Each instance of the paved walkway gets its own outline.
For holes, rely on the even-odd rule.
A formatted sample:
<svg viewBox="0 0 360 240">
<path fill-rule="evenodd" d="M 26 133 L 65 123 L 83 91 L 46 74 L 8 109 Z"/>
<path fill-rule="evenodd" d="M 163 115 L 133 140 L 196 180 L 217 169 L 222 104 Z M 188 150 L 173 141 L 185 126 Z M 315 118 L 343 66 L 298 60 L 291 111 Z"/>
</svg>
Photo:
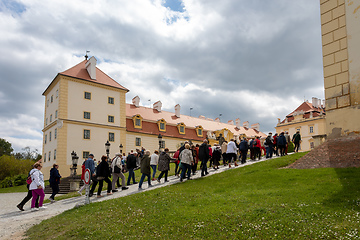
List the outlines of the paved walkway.
<svg viewBox="0 0 360 240">
<path fill-rule="evenodd" d="M 1 206 L 0 211 L 0 239 L 22 239 L 24 232 L 32 226 L 38 224 L 43 220 L 50 218 L 57 215 L 78 205 L 84 204 L 85 200 L 85 196 L 75 197 L 58 201 L 52 204 L 48 203 L 43 205 L 48 207 L 47 209 L 34 212 L 30 212 L 30 207 L 31 199 L 24 207 L 25 211 L 19 211 L 16 206 L 26 195 L 25 191 L 24 193 L 4 193 L 0 194 L 0 202 Z M 138 191 L 138 184 L 130 185 L 128 190 L 116 192 L 112 195 L 107 196 L 105 190 L 101 193 L 105 196 L 101 198 L 92 197 L 90 202 L 97 202 L 122 197 L 141 192 L 151 190 L 181 182 L 178 177 L 174 176 L 168 177 L 169 182 L 163 184 L 164 178 L 161 179 L 161 184 L 154 180 L 152 183 L 154 187 L 150 188 L 147 188 L 147 181 L 145 181 L 142 187 L 143 191 Z M 209 176 L 218 173 L 235 168 L 224 167 L 226 166 L 220 166 L 218 170 L 209 169 Z M 240 165 L 236 168 L 267 160 L 269 159 L 262 158 L 260 161 L 248 161 L 246 164 Z M 200 171 L 197 171 L 197 175 L 192 175 L 192 179 L 200 178 Z M 51 195 L 46 195 L 45 198 L 46 199 Z"/>
</svg>

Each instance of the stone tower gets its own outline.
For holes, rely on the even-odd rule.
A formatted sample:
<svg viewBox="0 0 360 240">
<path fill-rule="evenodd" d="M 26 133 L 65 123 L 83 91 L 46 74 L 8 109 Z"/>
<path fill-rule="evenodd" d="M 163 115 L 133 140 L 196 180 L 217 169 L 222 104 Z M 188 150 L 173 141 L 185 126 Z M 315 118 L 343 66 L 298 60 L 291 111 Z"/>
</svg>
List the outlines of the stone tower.
<svg viewBox="0 0 360 240">
<path fill-rule="evenodd" d="M 324 77 L 324 82 L 327 114 L 326 119 L 326 131 L 328 139 L 331 139 L 343 136 L 356 135 L 360 134 L 360 37 L 360 2 L 356 0 L 320 0 L 321 23 Z"/>
</svg>

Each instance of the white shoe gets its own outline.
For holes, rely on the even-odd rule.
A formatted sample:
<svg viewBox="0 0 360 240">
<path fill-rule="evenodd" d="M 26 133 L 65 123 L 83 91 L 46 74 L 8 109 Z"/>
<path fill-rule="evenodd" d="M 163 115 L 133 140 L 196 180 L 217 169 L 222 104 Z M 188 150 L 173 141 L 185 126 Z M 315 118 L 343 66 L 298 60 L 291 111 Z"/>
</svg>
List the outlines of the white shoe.
<svg viewBox="0 0 360 240">
<path fill-rule="evenodd" d="M 32 212 L 37 211 L 39 211 L 39 208 L 31 208 L 31 210 Z"/>
<path fill-rule="evenodd" d="M 39 207 L 39 209 L 43 210 L 48 208 L 44 206 L 40 206 L 42 207 Z"/>
<path fill-rule="evenodd" d="M 56 202 L 54 199 L 50 198 L 48 200 L 52 203 Z"/>
</svg>

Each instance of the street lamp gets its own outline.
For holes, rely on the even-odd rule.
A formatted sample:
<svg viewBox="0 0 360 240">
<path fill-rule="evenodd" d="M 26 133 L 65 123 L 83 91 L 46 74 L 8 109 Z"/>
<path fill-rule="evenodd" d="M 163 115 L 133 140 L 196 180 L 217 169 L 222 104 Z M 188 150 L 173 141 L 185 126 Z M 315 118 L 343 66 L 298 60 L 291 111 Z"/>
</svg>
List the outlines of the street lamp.
<svg viewBox="0 0 360 240">
<path fill-rule="evenodd" d="M 162 143 L 162 136 L 159 132 L 158 138 L 159 142 L 159 151 L 160 151 Z"/>
<path fill-rule="evenodd" d="M 111 145 L 108 140 L 105 144 L 106 154 L 107 154 L 108 164 L 110 165 L 111 164 L 110 161 L 109 157 L 110 145 Z"/>
<path fill-rule="evenodd" d="M 76 176 L 76 172 L 78 160 L 79 158 L 76 153 L 77 152 L 72 151 L 71 153 L 72 159 L 72 167 L 70 168 L 71 172 L 71 176 L 74 177 Z"/>
<path fill-rule="evenodd" d="M 120 151 L 121 155 L 123 150 L 122 151 L 123 147 L 123 146 L 120 142 L 119 149 L 120 147 Z"/>
</svg>

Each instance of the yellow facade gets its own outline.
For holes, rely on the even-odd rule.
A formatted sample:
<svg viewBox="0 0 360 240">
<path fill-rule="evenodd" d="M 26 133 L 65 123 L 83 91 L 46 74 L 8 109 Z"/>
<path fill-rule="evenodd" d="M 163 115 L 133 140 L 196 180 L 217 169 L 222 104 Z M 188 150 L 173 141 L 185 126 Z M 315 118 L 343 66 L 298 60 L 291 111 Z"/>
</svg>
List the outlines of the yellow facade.
<svg viewBox="0 0 360 240">
<path fill-rule="evenodd" d="M 329 139 L 349 135 L 360 133 L 360 124 L 358 120 L 360 116 L 359 106 L 360 104 L 360 54 L 359 56 L 360 48 L 360 2 L 351 0 L 320 0 L 321 21 L 324 76 L 324 81 L 326 104 L 327 113 L 326 122 L 326 134 Z"/>
<path fill-rule="evenodd" d="M 324 114 L 320 116 L 306 119 L 301 116 L 296 116 L 294 120 L 290 122 L 282 123 L 278 123 L 276 127 L 276 133 L 280 134 L 282 132 L 288 132 L 291 138 L 296 131 L 300 131 L 302 141 L 300 145 L 300 151 L 309 151 L 315 147 L 319 145 L 325 141 L 325 134 L 326 118 Z"/>
</svg>

